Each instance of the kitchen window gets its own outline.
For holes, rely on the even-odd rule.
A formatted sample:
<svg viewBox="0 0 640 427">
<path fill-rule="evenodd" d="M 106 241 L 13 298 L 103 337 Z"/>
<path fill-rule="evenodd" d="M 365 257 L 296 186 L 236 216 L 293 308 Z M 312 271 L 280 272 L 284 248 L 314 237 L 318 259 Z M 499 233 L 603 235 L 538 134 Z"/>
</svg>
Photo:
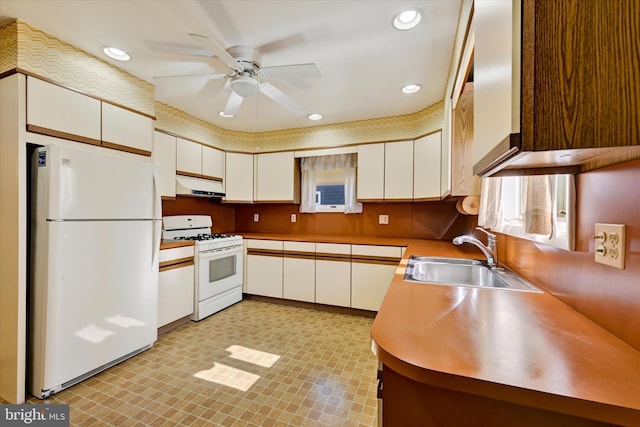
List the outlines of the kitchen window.
<svg viewBox="0 0 640 427">
<path fill-rule="evenodd" d="M 483 179 L 478 225 L 491 229 L 497 232 L 551 245 L 568 250 L 574 250 L 575 196 L 575 180 L 573 175 L 541 175 L 537 176 L 495 177 Z"/>
<path fill-rule="evenodd" d="M 302 158 L 301 163 L 302 176 L 301 181 L 301 202 L 300 213 L 327 212 L 362 213 L 362 204 L 357 202 L 356 197 L 356 154 L 339 154 L 332 155 L 306 157 Z"/>
</svg>

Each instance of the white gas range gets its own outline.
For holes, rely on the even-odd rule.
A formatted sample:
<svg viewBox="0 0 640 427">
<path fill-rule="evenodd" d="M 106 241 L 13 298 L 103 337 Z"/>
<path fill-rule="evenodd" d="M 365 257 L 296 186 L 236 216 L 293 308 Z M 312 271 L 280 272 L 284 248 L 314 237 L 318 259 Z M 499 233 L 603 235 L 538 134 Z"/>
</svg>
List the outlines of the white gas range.
<svg viewBox="0 0 640 427">
<path fill-rule="evenodd" d="M 210 216 L 202 215 L 180 215 L 163 217 L 163 239 L 174 240 L 191 240 L 195 242 L 195 295 L 193 320 L 198 321 L 231 305 L 242 300 L 243 266 L 243 240 L 241 236 L 225 234 L 211 234 L 212 220 Z"/>
</svg>

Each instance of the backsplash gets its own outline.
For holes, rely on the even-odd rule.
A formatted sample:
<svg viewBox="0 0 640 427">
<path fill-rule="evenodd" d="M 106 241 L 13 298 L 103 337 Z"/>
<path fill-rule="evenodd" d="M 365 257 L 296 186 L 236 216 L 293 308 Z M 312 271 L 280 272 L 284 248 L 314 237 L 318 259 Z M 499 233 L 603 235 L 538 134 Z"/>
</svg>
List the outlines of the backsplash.
<svg viewBox="0 0 640 427">
<path fill-rule="evenodd" d="M 640 251 L 640 186 L 640 160 L 583 173 L 577 176 L 577 202 L 576 251 L 570 252 L 508 236 L 500 236 L 499 253 L 501 260 L 525 277 L 553 294 L 567 304 L 640 351 Z M 596 222 L 626 224 L 626 252 L 625 269 L 621 270 L 595 263 L 594 226 Z"/>
<path fill-rule="evenodd" d="M 209 199 L 203 198 L 184 196 L 177 196 L 176 200 L 162 200 L 162 216 L 183 215 L 211 215 L 213 224 L 211 232 L 218 233 L 229 233 L 235 231 L 235 208 L 231 205 L 226 205 L 218 203 L 211 203 Z"/>
<path fill-rule="evenodd" d="M 238 206 L 236 210 L 236 229 L 240 232 L 252 232 L 319 235 L 352 235 L 378 237 L 401 237 L 431 239 L 449 239 L 473 229 L 478 218 L 474 216 L 465 216 L 458 213 L 454 203 L 420 202 L 422 203 L 365 203 L 361 214 L 322 213 L 300 214 L 298 205 L 262 204 Z M 378 215 L 389 215 L 389 224 L 385 225 L 378 224 Z M 290 217 L 293 213 L 297 214 L 297 223 L 290 223 Z M 253 214 L 259 214 L 261 219 L 257 223 L 253 221 Z"/>
<path fill-rule="evenodd" d="M 353 235 L 379 237 L 396 237 L 449 240 L 458 235 L 470 232 L 477 225 L 477 217 L 461 215 L 457 211 L 454 203 L 423 202 L 419 203 L 365 203 L 362 214 L 346 214 L 328 213 L 300 214 L 298 204 L 269 204 L 231 205 L 211 203 L 206 199 L 200 198 L 178 196 L 176 200 L 163 200 L 163 215 L 205 214 L 213 216 L 213 232 L 237 232 L 324 235 Z M 389 216 L 389 225 L 378 225 L 378 218 L 380 214 Z M 297 223 L 290 223 L 292 213 L 297 215 Z M 253 222 L 254 214 L 259 214 L 259 222 Z"/>
</svg>

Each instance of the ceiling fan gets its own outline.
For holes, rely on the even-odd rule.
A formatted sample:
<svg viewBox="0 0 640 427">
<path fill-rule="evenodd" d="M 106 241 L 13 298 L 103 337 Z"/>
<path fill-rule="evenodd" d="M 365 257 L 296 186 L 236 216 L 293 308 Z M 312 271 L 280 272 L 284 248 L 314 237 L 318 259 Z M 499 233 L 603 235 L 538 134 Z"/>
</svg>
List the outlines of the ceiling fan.
<svg viewBox="0 0 640 427">
<path fill-rule="evenodd" d="M 224 110 L 224 116 L 233 116 L 237 114 L 244 99 L 255 96 L 260 92 L 285 108 L 297 116 L 303 116 L 306 112 L 304 108 L 281 90 L 265 80 L 272 79 L 298 79 L 321 78 L 321 73 L 316 64 L 310 63 L 261 67 L 262 54 L 259 50 L 245 46 L 235 46 L 225 49 L 213 39 L 202 35 L 190 33 L 189 36 L 213 56 L 217 56 L 221 60 L 231 69 L 227 74 L 210 74 L 210 79 L 227 79 L 227 84 L 231 87 L 231 92 Z M 159 76 L 153 78 L 178 77 L 190 77 L 186 76 Z"/>
</svg>

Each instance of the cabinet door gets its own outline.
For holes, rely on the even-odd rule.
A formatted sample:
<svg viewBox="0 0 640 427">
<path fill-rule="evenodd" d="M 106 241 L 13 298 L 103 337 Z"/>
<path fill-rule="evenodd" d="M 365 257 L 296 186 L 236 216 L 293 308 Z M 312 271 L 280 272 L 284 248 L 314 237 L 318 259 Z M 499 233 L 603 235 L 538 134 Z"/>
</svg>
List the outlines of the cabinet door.
<svg viewBox="0 0 640 427">
<path fill-rule="evenodd" d="M 352 245 L 351 286 L 351 307 L 374 311 L 378 310 L 396 271 L 403 253 L 403 247 L 387 246 L 359 245 Z"/>
<path fill-rule="evenodd" d="M 161 196 L 170 197 L 175 197 L 176 155 L 176 137 L 155 130 L 154 135 L 153 152 L 152 156 L 153 162 L 159 167 L 159 176 Z"/>
<path fill-rule="evenodd" d="M 225 153 L 222 151 L 208 146 L 202 145 L 202 175 L 206 178 L 219 180 L 223 180 L 224 174 Z"/>
<path fill-rule="evenodd" d="M 159 274 L 158 295 L 158 328 L 174 321 L 190 315 L 194 312 L 194 266 L 192 262 L 190 265 L 174 268 L 169 267 L 162 269 Z"/>
<path fill-rule="evenodd" d="M 316 243 L 316 303 L 347 307 L 351 306 L 351 261 L 350 257 L 351 249 L 351 245 L 345 244 Z"/>
<path fill-rule="evenodd" d="M 351 275 L 352 296 L 351 307 L 354 308 L 375 311 L 379 310 L 395 272 L 398 266 L 369 263 L 365 261 L 353 261 Z"/>
<path fill-rule="evenodd" d="M 254 156 L 251 154 L 235 153 L 228 152 L 225 156 L 225 190 L 226 194 L 225 201 L 228 203 L 252 203 L 254 190 Z"/>
<path fill-rule="evenodd" d="M 27 81 L 27 131 L 39 133 L 96 145 L 100 145 L 101 133 L 101 101 L 41 80 L 28 76 Z"/>
<path fill-rule="evenodd" d="M 507 1 L 475 0 L 474 5 L 474 35 L 475 39 L 474 58 L 474 128 L 473 159 L 476 164 L 497 145 L 514 133 L 520 133 L 520 40 L 521 36 L 520 17 L 520 1 Z"/>
<path fill-rule="evenodd" d="M 440 200 L 441 195 L 440 193 L 441 189 L 440 180 L 441 176 L 440 169 L 441 164 L 440 160 L 441 154 L 441 132 L 437 132 L 430 135 L 425 136 L 414 141 L 414 170 L 413 179 L 414 191 L 413 198 L 418 201 L 435 200 Z"/>
<path fill-rule="evenodd" d="M 246 269 L 246 292 L 250 294 L 279 298 L 283 298 L 283 242 L 272 240 L 260 240 L 248 239 L 245 243 L 247 248 Z"/>
<path fill-rule="evenodd" d="M 384 182 L 384 199 L 390 201 L 411 201 L 413 198 L 413 140 L 399 142 L 385 143 Z"/>
<path fill-rule="evenodd" d="M 153 138 L 153 119 L 116 106 L 102 102 L 102 145 L 109 148 L 117 149 L 143 155 L 151 156 L 152 152 Z"/>
<path fill-rule="evenodd" d="M 177 138 L 176 157 L 176 172 L 179 174 L 191 176 L 201 177 L 202 173 L 202 145 L 191 141 L 180 138 Z"/>
<path fill-rule="evenodd" d="M 286 299 L 310 302 L 315 302 L 315 243 L 307 242 L 290 242 L 284 241 L 284 262 L 283 285 L 283 297 Z"/>
<path fill-rule="evenodd" d="M 294 154 L 293 152 L 281 152 L 277 153 L 256 154 L 256 201 L 273 202 L 283 202 L 292 203 L 298 200 L 299 196 L 296 193 L 297 186 L 295 181 L 299 179 L 296 172 Z"/>
<path fill-rule="evenodd" d="M 283 260 L 282 255 L 249 255 L 247 257 L 247 280 L 246 291 L 250 294 L 278 298 L 283 298 Z"/>
<path fill-rule="evenodd" d="M 384 142 L 377 144 L 358 145 L 357 176 L 357 199 L 360 201 L 382 201 L 384 198 L 384 162 L 385 157 Z"/>
</svg>

